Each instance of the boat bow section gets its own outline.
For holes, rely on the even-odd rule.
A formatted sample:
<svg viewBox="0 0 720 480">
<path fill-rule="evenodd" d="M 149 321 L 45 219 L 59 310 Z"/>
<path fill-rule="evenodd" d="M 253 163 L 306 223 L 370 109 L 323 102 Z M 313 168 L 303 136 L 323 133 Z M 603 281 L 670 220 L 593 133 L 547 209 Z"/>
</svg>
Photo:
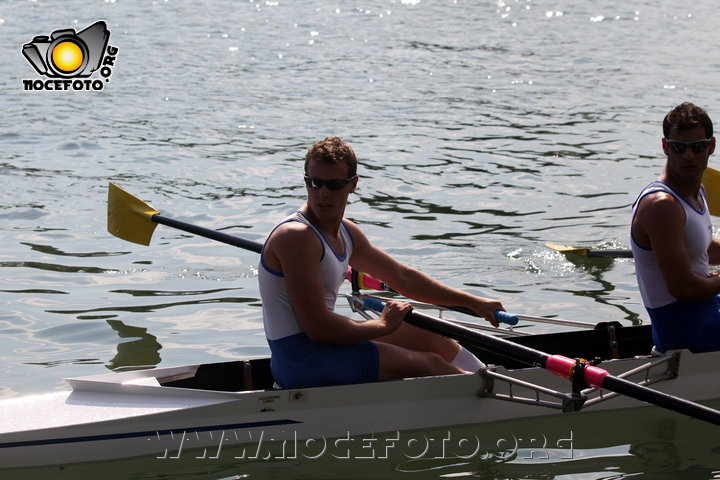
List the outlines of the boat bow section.
<svg viewBox="0 0 720 480">
<path fill-rule="evenodd" d="M 263 437 L 267 442 L 291 440 L 340 438 L 377 432 L 398 431 L 487 421 L 493 417 L 492 412 L 479 408 L 484 381 L 481 375 L 457 375 L 386 382 L 290 390 L 259 389 L 255 390 L 224 391 L 216 379 L 206 377 L 207 372 L 224 373 L 230 385 L 237 381 L 231 377 L 245 368 L 240 362 L 228 362 L 207 368 L 191 367 L 108 374 L 68 380 L 73 391 L 0 402 L 0 416 L 13 419 L 0 427 L 0 467 L 5 468 L 45 465 L 54 465 L 132 457 L 160 457 L 179 447 L 188 450 L 211 447 L 241 445 Z M 213 384 L 220 390 L 204 389 Z"/>
</svg>

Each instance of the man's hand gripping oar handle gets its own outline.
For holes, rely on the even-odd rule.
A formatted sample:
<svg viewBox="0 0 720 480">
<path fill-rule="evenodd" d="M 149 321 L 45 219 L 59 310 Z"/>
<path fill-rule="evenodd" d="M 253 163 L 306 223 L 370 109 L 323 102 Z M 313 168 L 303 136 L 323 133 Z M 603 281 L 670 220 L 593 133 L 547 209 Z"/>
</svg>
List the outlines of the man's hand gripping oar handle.
<svg viewBox="0 0 720 480">
<path fill-rule="evenodd" d="M 518 323 L 518 318 L 514 315 L 508 313 L 501 310 L 494 311 L 495 319 L 499 322 L 505 323 L 510 325 L 514 325 Z M 378 312 L 382 312 L 384 308 L 385 304 L 381 301 L 377 299 L 373 298 L 365 298 L 363 301 L 363 305 L 368 309 Z M 367 277 L 371 279 L 376 282 L 378 281 L 369 276 Z"/>
</svg>

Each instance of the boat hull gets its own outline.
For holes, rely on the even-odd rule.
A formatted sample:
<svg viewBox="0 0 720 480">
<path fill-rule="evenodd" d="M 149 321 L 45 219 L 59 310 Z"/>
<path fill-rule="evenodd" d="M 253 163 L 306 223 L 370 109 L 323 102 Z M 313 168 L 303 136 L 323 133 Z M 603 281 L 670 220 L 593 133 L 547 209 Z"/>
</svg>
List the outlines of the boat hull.
<svg viewBox="0 0 720 480">
<path fill-rule="evenodd" d="M 220 455 L 221 451 L 246 445 L 247 455 L 259 455 L 261 445 L 281 444 L 281 453 L 288 455 L 302 446 L 304 455 L 343 455 L 349 445 L 372 440 L 375 435 L 398 439 L 407 432 L 561 415 L 582 415 L 584 411 L 564 414 L 557 411 L 567 406 L 567 397 L 559 398 L 545 391 L 569 392 L 569 382 L 540 368 L 495 367 L 489 372 L 304 389 L 273 389 L 268 359 L 107 374 L 68 380 L 73 391 L 0 402 L 0 418 L 7 419 L 0 428 L 0 467 L 5 468 L 62 464 L 136 457 L 178 458 L 185 451 L 201 451 L 208 457 Z M 645 356 L 605 361 L 602 366 L 616 376 L 639 368 L 632 381 L 657 380 L 652 388 L 693 401 L 703 402 L 720 398 L 720 373 L 713 367 L 720 359 L 720 352 L 696 355 L 681 350 L 671 360 L 646 369 L 642 367 L 656 360 Z M 642 407 L 648 405 L 622 395 L 605 400 L 606 392 L 584 392 L 593 411 Z M 507 383 L 505 376 L 524 383 Z M 542 392 L 531 386 L 542 386 Z"/>
</svg>

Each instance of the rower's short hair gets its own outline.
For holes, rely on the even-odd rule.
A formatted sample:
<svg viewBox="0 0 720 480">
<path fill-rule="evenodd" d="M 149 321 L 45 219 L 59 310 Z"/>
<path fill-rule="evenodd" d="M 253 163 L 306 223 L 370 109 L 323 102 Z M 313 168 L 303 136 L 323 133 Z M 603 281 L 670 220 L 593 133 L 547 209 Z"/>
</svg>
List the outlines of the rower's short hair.
<svg viewBox="0 0 720 480">
<path fill-rule="evenodd" d="M 306 174 L 310 160 L 326 164 L 333 164 L 346 163 L 348 170 L 348 178 L 355 176 L 357 171 L 357 161 L 356 156 L 351 146 L 346 142 L 337 137 L 328 137 L 313 144 L 308 150 L 306 154 L 304 168 Z"/>
<path fill-rule="evenodd" d="M 669 138 L 670 133 L 673 128 L 680 130 L 687 130 L 702 126 L 705 132 L 705 138 L 711 138 L 713 135 L 713 124 L 708 114 L 704 109 L 689 102 L 684 102 L 671 110 L 665 117 L 663 121 L 663 131 L 665 138 Z"/>
</svg>

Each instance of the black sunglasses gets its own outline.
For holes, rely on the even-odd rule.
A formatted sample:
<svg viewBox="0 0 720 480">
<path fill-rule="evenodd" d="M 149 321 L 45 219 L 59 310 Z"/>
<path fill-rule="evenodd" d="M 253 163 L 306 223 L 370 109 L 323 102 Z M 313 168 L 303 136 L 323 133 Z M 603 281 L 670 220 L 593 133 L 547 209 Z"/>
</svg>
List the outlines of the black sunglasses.
<svg viewBox="0 0 720 480">
<path fill-rule="evenodd" d="M 349 178 L 343 179 L 328 179 L 326 180 L 306 175 L 304 175 L 304 179 L 306 184 L 308 188 L 319 189 L 326 185 L 330 190 L 336 191 L 340 190 L 353 181 L 357 176 L 357 174 Z"/>
<path fill-rule="evenodd" d="M 666 139 L 667 144 L 674 152 L 679 153 L 684 153 L 688 147 L 690 148 L 693 153 L 700 153 L 705 152 L 709 148 L 709 144 L 712 139 L 704 139 L 696 141 L 690 142 L 685 142 L 677 140 L 670 139 Z"/>
</svg>

